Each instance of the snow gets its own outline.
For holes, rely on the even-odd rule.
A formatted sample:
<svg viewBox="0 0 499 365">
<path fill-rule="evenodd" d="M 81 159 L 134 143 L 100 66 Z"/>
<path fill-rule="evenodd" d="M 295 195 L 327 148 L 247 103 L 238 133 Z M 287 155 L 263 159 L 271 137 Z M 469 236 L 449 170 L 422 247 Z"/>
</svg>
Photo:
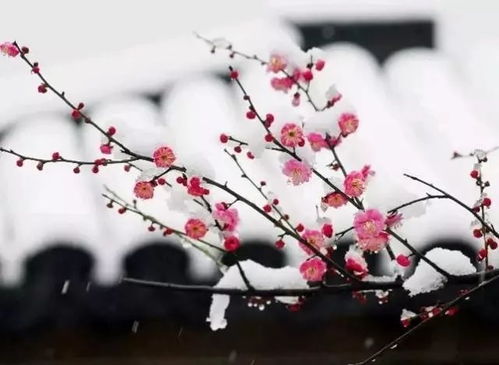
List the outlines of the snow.
<svg viewBox="0 0 499 365">
<path fill-rule="evenodd" d="M 439 289 L 443 287 L 447 280 L 443 275 L 439 273 L 427 263 L 421 260 L 418 264 L 413 275 L 404 282 L 403 288 L 408 291 L 410 296 L 414 296 L 418 294 L 431 292 Z M 425 254 L 425 257 L 450 274 L 457 276 L 472 274 L 476 272 L 476 268 L 472 264 L 469 258 L 459 251 L 440 248 L 434 248 Z"/>
<path fill-rule="evenodd" d="M 264 290 L 277 289 L 305 289 L 309 287 L 306 281 L 302 276 L 297 268 L 287 266 L 279 269 L 265 267 L 251 260 L 246 260 L 239 262 L 242 268 L 251 285 L 256 289 Z M 209 314 L 208 321 L 212 330 L 224 329 L 227 325 L 225 314 L 227 308 L 230 303 L 230 295 L 213 294 Z M 230 288 L 245 289 L 247 288 L 236 265 L 230 267 L 221 279 L 215 286 L 215 288 Z M 274 299 L 287 304 L 294 304 L 299 298 L 296 297 L 277 297 Z"/>
<path fill-rule="evenodd" d="M 491 148 L 499 129 L 493 122 L 499 111 L 494 102 L 499 92 L 495 62 L 499 57 L 496 40 L 474 44 L 463 56 L 464 66 L 434 50 L 416 50 L 399 52 L 381 68 L 373 56 L 363 48 L 350 44 L 336 44 L 324 49 L 325 68 L 310 86 L 313 97 L 321 106 L 328 86 L 336 84 L 345 97 L 331 111 L 331 117 L 349 99 L 360 117 L 359 131 L 344 141 L 337 151 L 349 170 L 370 162 L 377 174 L 370 183 L 365 197 L 370 206 L 386 209 L 425 194 L 428 190 L 401 177 L 401 172 L 410 172 L 448 190 L 466 201 L 476 201 L 476 188 L 466 177 L 471 166 L 470 160 L 452 161 L 448 158 L 455 148 L 466 151 L 476 147 Z M 275 153 L 263 152 L 264 145 L 262 128 L 254 129 L 243 116 L 248 105 L 240 99 L 240 91 L 198 71 L 227 71 L 228 58 L 220 52 L 212 57 L 206 45 L 189 35 L 127 49 L 113 55 L 97 55 L 90 48 L 85 52 L 97 56 L 54 67 L 46 57 L 39 57 L 49 78 L 68 91 L 69 97 L 83 100 L 92 107 L 92 115 L 104 127 L 113 124 L 133 148 L 148 154 L 160 143 L 179 143 L 179 159 L 197 170 L 207 167 L 187 153 L 194 150 L 194 157 L 203 155 L 215 167 L 219 181 L 228 180 L 232 188 L 257 202 L 263 202 L 252 187 L 240 178 L 236 168 L 223 152 L 218 140 L 219 133 L 224 132 L 247 138 L 252 150 L 261 158 L 255 163 L 243 161 L 249 174 L 257 180 L 267 180 L 269 188 L 276 192 L 286 213 L 307 225 L 316 221 L 314 209 L 303 210 L 304 202 L 319 203 L 323 183 L 315 180 L 295 188 L 287 186 Z M 89 241 L 87 245 L 97 257 L 98 272 L 103 271 L 109 280 L 117 277 L 123 255 L 159 233 L 148 233 L 142 221 L 131 215 L 119 216 L 104 209 L 99 195 L 102 183 L 110 184 L 120 195 L 130 198 L 136 172 L 124 173 L 121 166 L 109 166 L 96 176 L 79 176 L 74 186 L 73 177 L 47 166 L 46 177 L 58 181 L 54 186 L 36 171 L 12 171 L 13 158 L 5 158 L 5 163 L 0 163 L 6 200 L 1 208 L 9 220 L 5 231 L 14 231 L 21 242 L 3 250 L 4 272 L 12 272 L 23 257 L 42 248 L 53 226 L 67 227 L 72 240 Z M 406 0 L 396 2 L 374 1 L 336 1 L 334 7 L 324 0 L 273 0 L 281 14 L 306 18 L 327 16 L 331 19 L 388 19 L 434 15 L 432 1 L 415 2 Z M 469 237 L 469 213 L 444 201 L 435 201 L 422 216 L 427 204 L 421 203 L 402 210 L 405 218 L 413 217 L 399 231 L 417 248 L 438 237 Z M 42 97 L 35 92 L 36 82 L 21 64 L 18 73 L 2 73 L 0 93 L 0 123 L 28 122 L 26 116 L 35 113 L 44 119 L 55 118 L 46 111 L 68 111 L 60 102 L 48 94 Z M 273 22 L 257 21 L 211 32 L 215 36 L 224 35 L 239 49 L 265 57 L 272 48 L 278 48 L 283 35 L 293 38 L 292 29 Z M 290 96 L 270 90 L 267 80 L 272 76 L 254 63 L 235 59 L 234 63 L 259 110 L 276 114 L 276 123 L 292 121 L 278 106 L 290 107 Z M 249 210 L 242 208 L 242 238 L 274 238 L 274 229 L 269 223 Z M 185 194 L 179 191 L 147 206 L 159 217 L 180 226 L 185 220 L 185 214 L 169 211 L 166 200 L 176 209 L 185 202 Z M 81 220 L 90 225 L 86 233 L 65 224 L 59 213 L 67 210 L 65 200 L 74 202 Z M 340 210 L 330 209 L 326 212 L 337 230 L 351 226 L 353 208 L 344 206 Z M 179 78 L 183 79 L 165 92 L 160 114 L 154 104 L 142 97 L 125 95 L 156 92 Z M 31 238 L 36 229 L 22 231 L 25 200 L 30 222 L 36 214 L 44 217 L 40 236 Z M 492 181 L 499 178 L 499 154 L 494 154 L 483 170 Z M 295 245 L 289 244 L 284 251 L 291 263 L 300 262 L 303 252 Z M 87 159 L 97 157 L 99 137 L 88 143 Z M 58 139 L 79 157 L 78 143 L 64 136 Z M 53 193 L 57 198 L 52 207 L 42 195 L 41 190 Z M 35 142 L 45 139 L 49 129 L 32 132 Z M 120 245 L 102 244 L 100 225 L 105 227 L 105 242 L 120 242 Z M 323 118 L 324 128 L 337 128 L 337 124 Z M 33 47 L 32 53 L 41 56 L 42 47 Z M 476 32 L 475 27 L 464 27 L 461 32 Z M 18 174 L 26 181 L 15 186 Z M 461 39 L 448 32 L 463 49 Z M 41 186 L 36 192 L 24 184 Z M 241 103 L 239 111 L 233 104 L 236 98 Z M 497 194 L 492 190 L 489 195 L 495 202 Z M 398 243 L 393 242 L 394 249 L 403 250 Z M 491 219 L 499 216 L 492 208 Z M 26 144 L 32 144 L 32 138 L 26 138 Z M 192 265 L 200 269 L 210 265 Z M 13 60 L 2 59 L 2 65 Z"/>
<path fill-rule="evenodd" d="M 401 318 L 401 321 L 408 319 L 414 318 L 418 315 L 412 311 L 408 310 L 404 308 L 401 313 L 400 320 Z"/>
</svg>

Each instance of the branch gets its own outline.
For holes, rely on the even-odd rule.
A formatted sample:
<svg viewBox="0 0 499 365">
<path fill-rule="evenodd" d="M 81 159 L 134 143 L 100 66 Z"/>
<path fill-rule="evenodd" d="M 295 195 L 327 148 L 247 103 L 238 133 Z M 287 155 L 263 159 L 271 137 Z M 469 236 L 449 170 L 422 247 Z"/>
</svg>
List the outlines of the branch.
<svg viewBox="0 0 499 365">
<path fill-rule="evenodd" d="M 248 103 L 249 107 L 255 114 L 257 118 L 268 134 L 272 135 L 272 141 L 277 147 L 277 151 L 284 152 L 298 161 L 303 161 L 295 152 L 291 151 L 281 144 L 272 134 L 269 128 L 255 106 L 245 88 L 240 81 L 239 78 L 234 79 L 236 84 L 239 88 L 243 94 L 244 98 Z M 361 205 L 343 192 L 343 191 L 336 186 L 327 178 L 321 174 L 321 173 L 311 166 L 312 172 L 336 192 L 340 194 L 348 201 L 354 206 L 358 209 L 361 209 Z M 231 71 L 233 69 L 230 67 Z"/>
<path fill-rule="evenodd" d="M 0 147 L 0 152 L 12 155 L 17 157 L 21 160 L 34 161 L 39 163 L 40 169 L 42 169 L 43 165 L 51 163 L 65 163 L 76 164 L 77 166 L 90 165 L 97 165 L 102 166 L 114 164 L 131 164 L 139 159 L 136 157 L 132 157 L 128 159 L 119 160 L 105 159 L 105 158 L 92 161 L 85 161 L 81 160 L 69 159 L 63 157 L 57 154 L 57 155 L 53 157 L 58 157 L 56 158 L 46 159 L 29 156 L 16 152 L 13 150 Z"/>
<path fill-rule="evenodd" d="M 211 286 L 201 285 L 187 285 L 154 281 L 125 277 L 122 282 L 146 287 L 159 288 L 171 291 L 190 292 L 198 292 L 210 294 L 219 294 L 235 296 L 258 296 L 265 297 L 288 296 L 332 295 L 348 292 L 386 290 L 390 290 L 401 289 L 403 282 L 399 280 L 386 282 L 363 281 L 359 282 L 324 286 L 319 286 L 306 289 L 283 288 L 281 289 L 254 289 L 254 290 L 234 288 L 219 288 Z M 448 283 L 455 286 L 475 284 L 478 279 L 484 277 L 490 280 L 494 280 L 499 277 L 499 269 L 456 277 L 456 279 Z M 481 283 L 487 282 L 487 280 Z"/>
<path fill-rule="evenodd" d="M 354 281 L 358 281 L 358 279 L 345 270 L 338 264 L 333 260 L 327 256 L 323 254 L 314 246 L 310 244 L 300 236 L 291 231 L 278 220 L 268 214 L 260 208 L 257 205 L 238 193 L 231 189 L 225 184 L 222 184 L 216 181 L 206 177 L 203 177 L 203 180 L 207 183 L 220 189 L 228 193 L 238 200 L 244 203 L 250 207 L 271 222 L 277 227 L 284 231 L 288 235 L 294 238 L 306 246 L 316 255 L 322 259 L 328 264 L 336 269 L 342 275 L 347 277 Z"/>
<path fill-rule="evenodd" d="M 255 183 L 253 179 L 250 178 L 246 172 L 237 159 L 236 155 L 229 153 L 225 148 L 224 151 L 233 161 L 241 172 L 242 173 L 241 178 L 248 180 L 251 185 L 256 189 L 265 200 L 269 200 L 268 196 L 263 191 L 263 187 Z M 290 224 L 288 219 L 285 218 L 285 216 L 275 204 L 270 204 L 271 208 L 280 216 L 281 221 L 285 222 L 288 226 L 294 233 L 298 234 L 295 228 Z"/>
<path fill-rule="evenodd" d="M 411 179 L 429 187 L 439 192 L 457 204 L 462 207 L 469 212 L 491 233 L 497 238 L 499 238 L 499 233 L 483 219 L 480 215 L 476 213 L 469 207 L 464 203 L 455 197 L 430 183 L 423 180 L 417 177 L 407 174 L 403 175 Z"/>
<path fill-rule="evenodd" d="M 388 228 L 386 230 L 387 234 L 388 233 L 410 250 L 412 254 L 416 256 L 420 259 L 427 263 L 429 265 L 439 273 L 443 275 L 447 278 L 453 278 L 454 276 L 442 269 L 432 261 L 428 259 L 425 255 L 422 254 L 416 249 L 405 239 L 400 236 L 392 230 Z"/>
<path fill-rule="evenodd" d="M 493 270 L 494 274 L 492 275 L 485 274 L 489 279 L 482 282 L 473 288 L 463 293 L 446 304 L 440 307 L 440 311 L 432 316 L 429 316 L 407 331 L 403 333 L 403 334 L 384 346 L 379 350 L 364 360 L 353 365 L 364 365 L 374 361 L 388 351 L 395 348 L 403 341 L 418 329 L 433 319 L 441 316 L 452 307 L 469 298 L 478 291 L 484 288 L 499 279 L 499 276 L 497 270 Z M 477 276 L 480 274 L 475 274 L 472 276 Z M 492 271 L 488 272 L 492 274 Z"/>
<path fill-rule="evenodd" d="M 393 213 L 401 209 L 417 203 L 433 199 L 447 199 L 449 198 L 445 195 L 433 195 L 427 194 L 427 196 L 415 199 L 411 201 L 402 204 L 389 210 L 388 213 Z"/>
<path fill-rule="evenodd" d="M 32 71 L 42 82 L 45 87 L 50 90 L 70 108 L 74 111 L 77 110 L 80 116 L 85 122 L 93 127 L 97 130 L 111 142 L 120 147 L 122 152 L 132 157 L 136 157 L 138 159 L 149 161 L 154 161 L 151 157 L 141 155 L 132 151 L 120 142 L 114 137 L 105 131 L 99 126 L 85 113 L 81 110 L 81 108 L 67 98 L 65 92 L 58 91 L 44 76 L 41 72 L 37 64 L 31 62 L 18 44 L 14 41 L 14 45 L 17 49 L 22 60 L 30 67 Z"/>
<path fill-rule="evenodd" d="M 155 224 L 161 228 L 161 229 L 166 230 L 170 233 L 175 235 L 180 238 L 185 239 L 192 243 L 192 239 L 186 235 L 183 231 L 174 228 L 161 222 L 156 218 L 141 211 L 135 204 L 131 204 L 127 202 L 110 189 L 105 187 L 108 192 L 111 196 L 107 194 L 102 194 L 103 197 L 107 199 L 110 203 L 118 205 L 124 209 L 123 212 L 128 211 L 133 213 L 143 218 L 144 221 L 149 221 L 153 224 Z M 197 239 L 197 241 L 211 248 L 224 253 L 227 251 L 205 240 Z M 192 245 L 196 247 L 196 245 Z M 202 252 L 206 253 L 205 251 Z"/>
</svg>

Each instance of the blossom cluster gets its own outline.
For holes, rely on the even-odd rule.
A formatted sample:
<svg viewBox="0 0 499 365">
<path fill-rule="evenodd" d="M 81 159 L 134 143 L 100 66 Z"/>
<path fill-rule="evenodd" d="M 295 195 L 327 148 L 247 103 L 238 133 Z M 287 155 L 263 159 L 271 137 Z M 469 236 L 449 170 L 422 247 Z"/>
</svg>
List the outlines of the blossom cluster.
<svg viewBox="0 0 499 365">
<path fill-rule="evenodd" d="M 270 53 L 269 58 L 263 59 L 236 51 L 226 41 L 207 41 L 213 51 L 221 49 L 250 60 L 258 60 L 265 68 L 273 91 L 291 96 L 291 103 L 285 106 L 297 112 L 291 117 L 275 112 L 261 112 L 242 84 L 239 70 L 229 67 L 229 77 L 239 88 L 247 105 L 241 117 L 260 126 L 259 145 L 254 138 L 221 133 L 218 139 L 224 151 L 259 195 L 259 200 L 251 200 L 231 188 L 229 182 L 219 182 L 198 166 L 190 166 L 171 140 L 154 146 L 149 153 L 142 154 L 132 150 L 122 142 L 123 133 L 114 126 L 102 127 L 90 118 L 83 103 L 73 103 L 50 85 L 42 75 L 39 64 L 28 59 L 29 49 L 11 41 L 0 44 L 0 52 L 11 58 L 21 57 L 30 67 L 31 72 L 41 80 L 36 90 L 42 95 L 51 90 L 71 108 L 69 116 L 98 130 L 103 138 L 97 149 L 104 157 L 91 161 L 69 159 L 56 152 L 46 159 L 28 156 L 0 146 L 0 151 L 15 156 L 17 166 L 22 167 L 26 161 L 34 161 L 38 170 L 51 163 L 73 164 L 73 173 L 79 173 L 82 167 L 89 166 L 94 174 L 109 165 L 120 164 L 127 171 L 136 170 L 140 172 L 131 191 L 136 199 L 131 204 L 113 193 L 106 195 L 109 209 L 117 205 L 120 215 L 130 211 L 149 222 L 148 231 L 161 229 L 165 236 L 174 235 L 212 258 L 224 274 L 217 287 L 233 284 L 251 290 L 300 290 L 329 287 L 330 282 L 357 285 L 374 282 L 366 256 L 386 251 L 391 261 L 391 284 L 404 288 L 411 296 L 441 288 L 453 276 L 473 275 L 476 270 L 467 257 L 457 251 L 434 249 L 423 256 L 398 230 L 408 217 L 402 209 L 434 198 L 445 198 L 456 202 L 472 214 L 472 236 L 483 242 L 476 259 L 483 261 L 486 273 L 494 269 L 489 261 L 489 251 L 497 249 L 499 237 L 487 214 L 493 202 L 486 190 L 491 186 L 481 170 L 487 161 L 487 152 L 478 150 L 470 155 L 477 160 L 470 175 L 480 190 L 480 197 L 470 206 L 431 184 L 412 176 L 407 176 L 440 193 L 409 201 L 391 209 L 371 203 L 367 196 L 377 177 L 374 167 L 367 163 L 349 170 L 339 156 L 345 143 L 354 142 L 355 135 L 362 126 L 361 119 L 334 84 L 319 90 L 323 97 L 323 105 L 312 99 L 310 91 L 321 72 L 328 67 L 327 61 L 316 48 L 304 52 L 294 47 L 283 47 Z M 250 261 L 237 262 L 236 269 L 224 267 L 220 259 L 221 255 L 230 254 L 236 258 L 242 243 L 240 232 L 244 221 L 241 206 L 248 208 L 268 220 L 276 228 L 275 247 L 282 250 L 292 245 L 300 251 L 300 262 L 297 266 L 273 270 Z M 288 214 L 278 195 L 269 190 L 266 181 L 258 181 L 249 176 L 243 164 L 243 155 L 255 164 L 263 151 L 278 157 L 279 165 L 278 175 L 293 189 L 311 184 L 314 179 L 323 183 L 324 191 L 316 200 L 303 203 L 315 208 L 317 218 L 312 222 Z M 172 207 L 179 207 L 184 215 L 182 226 L 175 228 L 143 212 L 139 206 L 165 192 Z M 424 320 L 444 313 L 452 316 L 458 309 L 450 305 L 426 307 L 418 314 L 404 309 L 401 319 L 403 326 L 408 326 L 417 318 Z M 214 295 L 209 321 L 214 330 L 226 326 L 224 315 L 229 299 Z M 274 297 L 292 310 L 298 310 L 305 299 L 299 296 L 279 296 Z M 350 225 L 339 230 L 333 218 L 340 212 L 348 212 Z M 389 291 L 378 290 L 374 293 L 381 304 L 388 300 Z M 414 258 L 420 260 L 412 276 L 407 277 L 407 268 L 413 264 Z M 337 246 L 347 241 L 343 238 L 350 238 L 350 246 L 343 255 Z M 366 293 L 357 290 L 353 296 L 363 302 L 366 298 Z M 325 168 L 318 161 L 325 158 L 330 162 Z M 214 191 L 225 193 L 224 198 L 215 197 Z M 446 257 L 453 257 L 453 262 L 444 261 Z M 259 298 L 251 297 L 250 302 L 258 302 Z M 302 108 L 305 100 L 309 108 Z M 245 273 L 245 268 L 256 271 Z"/>
</svg>

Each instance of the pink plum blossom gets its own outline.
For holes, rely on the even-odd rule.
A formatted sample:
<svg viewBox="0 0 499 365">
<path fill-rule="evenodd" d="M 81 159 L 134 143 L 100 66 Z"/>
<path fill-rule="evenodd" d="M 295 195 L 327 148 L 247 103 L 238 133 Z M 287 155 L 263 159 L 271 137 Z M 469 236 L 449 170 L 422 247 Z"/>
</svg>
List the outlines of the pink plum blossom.
<svg viewBox="0 0 499 365">
<path fill-rule="evenodd" d="M 320 231 L 316 230 L 305 229 L 304 233 L 301 236 L 303 240 L 307 242 L 309 246 L 313 246 L 315 249 L 319 250 L 324 247 L 325 243 L 325 239 L 323 235 Z M 300 246 L 306 253 L 310 255 L 314 253 L 309 247 L 301 242 L 300 241 Z"/>
<path fill-rule="evenodd" d="M 327 91 L 326 92 L 326 97 L 328 101 L 328 105 L 331 106 L 333 106 L 342 98 L 342 94 L 338 91 L 335 85 L 331 85 Z"/>
<path fill-rule="evenodd" d="M 388 235 L 384 230 L 386 226 L 384 215 L 376 209 L 370 209 L 358 212 L 355 216 L 353 224 L 359 247 L 364 251 L 378 251 L 384 247 L 388 241 Z"/>
<path fill-rule="evenodd" d="M 277 78 L 279 77 L 275 77 L 271 79 L 271 87 L 277 91 L 282 91 L 286 93 L 293 87 L 294 83 L 293 79 L 289 77 Z"/>
<path fill-rule="evenodd" d="M 5 42 L 1 44 L 0 45 L 0 51 L 1 53 L 10 57 L 15 57 L 19 54 L 19 50 L 17 48 L 13 43 L 9 42 Z"/>
<path fill-rule="evenodd" d="M 367 263 L 364 258 L 362 254 L 356 251 L 351 249 L 345 255 L 345 269 L 357 276 L 361 278 L 365 277 L 368 273 L 368 268 Z"/>
<path fill-rule="evenodd" d="M 299 185 L 310 180 L 311 175 L 312 171 L 309 165 L 304 162 L 294 159 L 290 159 L 285 163 L 282 171 L 285 175 L 289 177 L 289 181 L 294 185 Z"/>
<path fill-rule="evenodd" d="M 208 229 L 206 225 L 202 220 L 195 218 L 190 218 L 186 223 L 184 227 L 186 235 L 191 238 L 195 239 L 199 239 L 205 236 L 208 230 Z"/>
<path fill-rule="evenodd" d="M 281 132 L 280 139 L 282 144 L 287 147 L 295 147 L 299 145 L 304 143 L 303 135 L 303 131 L 301 127 L 294 123 L 287 123 L 282 127 Z"/>
<path fill-rule="evenodd" d="M 321 259 L 316 257 L 310 259 L 306 261 L 301 264 L 299 269 L 304 279 L 308 281 L 313 282 L 321 281 L 327 269 L 326 263 Z"/>
<path fill-rule="evenodd" d="M 366 180 L 370 177 L 376 174 L 375 173 L 371 168 L 370 165 L 366 165 L 361 169 L 361 173 L 365 180 Z"/>
<path fill-rule="evenodd" d="M 282 55 L 275 53 L 271 54 L 271 55 L 267 65 L 267 71 L 275 73 L 282 71 L 286 68 L 287 64 L 287 62 L 286 58 Z"/>
<path fill-rule="evenodd" d="M 344 181 L 344 190 L 347 195 L 353 197 L 358 197 L 363 194 L 367 185 L 368 180 L 373 174 L 374 176 L 374 171 L 371 170 L 369 165 L 365 165 L 361 171 L 353 171 L 349 173 L 346 177 Z"/>
<path fill-rule="evenodd" d="M 346 177 L 344 181 L 344 189 L 346 194 L 351 197 L 358 197 L 363 194 L 366 186 L 364 177 L 361 172 L 354 171 L 349 173 Z"/>
<path fill-rule="evenodd" d="M 339 118 L 338 120 L 338 124 L 340 128 L 342 136 L 345 137 L 353 133 L 357 130 L 359 123 L 359 121 L 356 115 L 352 113 L 342 113 Z"/>
<path fill-rule="evenodd" d="M 237 209 L 233 208 L 226 208 L 225 204 L 221 203 L 217 203 L 213 212 L 213 216 L 219 223 L 222 227 L 224 231 L 231 232 L 235 231 L 239 222 L 239 217 Z"/>
<path fill-rule="evenodd" d="M 146 181 L 140 181 L 135 184 L 134 191 L 135 196 L 141 199 L 149 199 L 153 198 L 154 192 L 154 188 L 152 184 L 150 182 Z"/>
<path fill-rule="evenodd" d="M 348 200 L 346 198 L 344 195 L 338 192 L 333 192 L 326 195 L 326 196 L 322 198 L 322 202 L 328 206 L 331 207 L 337 208 L 342 206 L 346 204 Z"/>
<path fill-rule="evenodd" d="M 154 162 L 157 167 L 167 168 L 171 166 L 174 162 L 176 159 L 176 157 L 173 151 L 170 147 L 165 146 L 161 147 L 160 147 L 154 151 L 153 156 Z"/>
<path fill-rule="evenodd" d="M 401 226 L 403 217 L 401 213 L 392 213 L 386 217 L 385 222 L 386 226 L 390 228 L 397 228 L 397 227 Z"/>
<path fill-rule="evenodd" d="M 201 185 L 201 179 L 198 177 L 191 177 L 187 185 L 187 193 L 193 196 L 200 196 L 207 195 L 210 191 L 202 186 Z"/>
<path fill-rule="evenodd" d="M 328 146 L 326 141 L 322 135 L 318 133 L 312 132 L 313 133 L 309 133 L 306 137 L 313 151 L 317 152 L 319 151 L 323 148 L 327 148 Z"/>
</svg>

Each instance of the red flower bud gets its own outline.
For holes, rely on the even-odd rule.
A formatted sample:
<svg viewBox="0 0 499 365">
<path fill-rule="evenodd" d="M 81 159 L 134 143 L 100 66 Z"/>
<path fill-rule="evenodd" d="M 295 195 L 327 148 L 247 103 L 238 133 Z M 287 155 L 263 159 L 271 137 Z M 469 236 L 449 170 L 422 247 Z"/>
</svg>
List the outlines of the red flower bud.
<svg viewBox="0 0 499 365">
<path fill-rule="evenodd" d="M 254 119 L 256 117 L 256 113 L 254 111 L 250 110 L 246 113 L 246 117 L 249 119 Z"/>
<path fill-rule="evenodd" d="M 107 135 L 109 136 L 113 136 L 116 132 L 116 128 L 113 126 L 112 126 L 108 128 Z"/>
<path fill-rule="evenodd" d="M 233 70 L 231 71 L 230 72 L 230 78 L 234 80 L 238 78 L 239 74 L 237 70 Z"/>
<path fill-rule="evenodd" d="M 240 246 L 240 241 L 237 237 L 233 236 L 228 236 L 224 241 L 224 247 L 227 251 L 231 252 L 237 250 Z"/>
<path fill-rule="evenodd" d="M 408 256 L 401 254 L 396 257 L 396 259 L 397 263 L 401 266 L 404 267 L 408 267 L 411 263 L 411 262 Z"/>
<path fill-rule="evenodd" d="M 281 249 L 285 246 L 285 242 L 281 239 L 279 240 L 278 240 L 274 243 L 276 248 Z"/>
<path fill-rule="evenodd" d="M 321 71 L 324 67 L 325 65 L 325 61 L 321 59 L 319 59 L 316 61 L 315 68 L 317 71 Z"/>
<path fill-rule="evenodd" d="M 313 79 L 313 75 L 312 71 L 311 71 L 307 69 L 306 71 L 302 72 L 302 76 L 304 79 L 304 80 L 309 82 L 310 81 Z"/>
</svg>

